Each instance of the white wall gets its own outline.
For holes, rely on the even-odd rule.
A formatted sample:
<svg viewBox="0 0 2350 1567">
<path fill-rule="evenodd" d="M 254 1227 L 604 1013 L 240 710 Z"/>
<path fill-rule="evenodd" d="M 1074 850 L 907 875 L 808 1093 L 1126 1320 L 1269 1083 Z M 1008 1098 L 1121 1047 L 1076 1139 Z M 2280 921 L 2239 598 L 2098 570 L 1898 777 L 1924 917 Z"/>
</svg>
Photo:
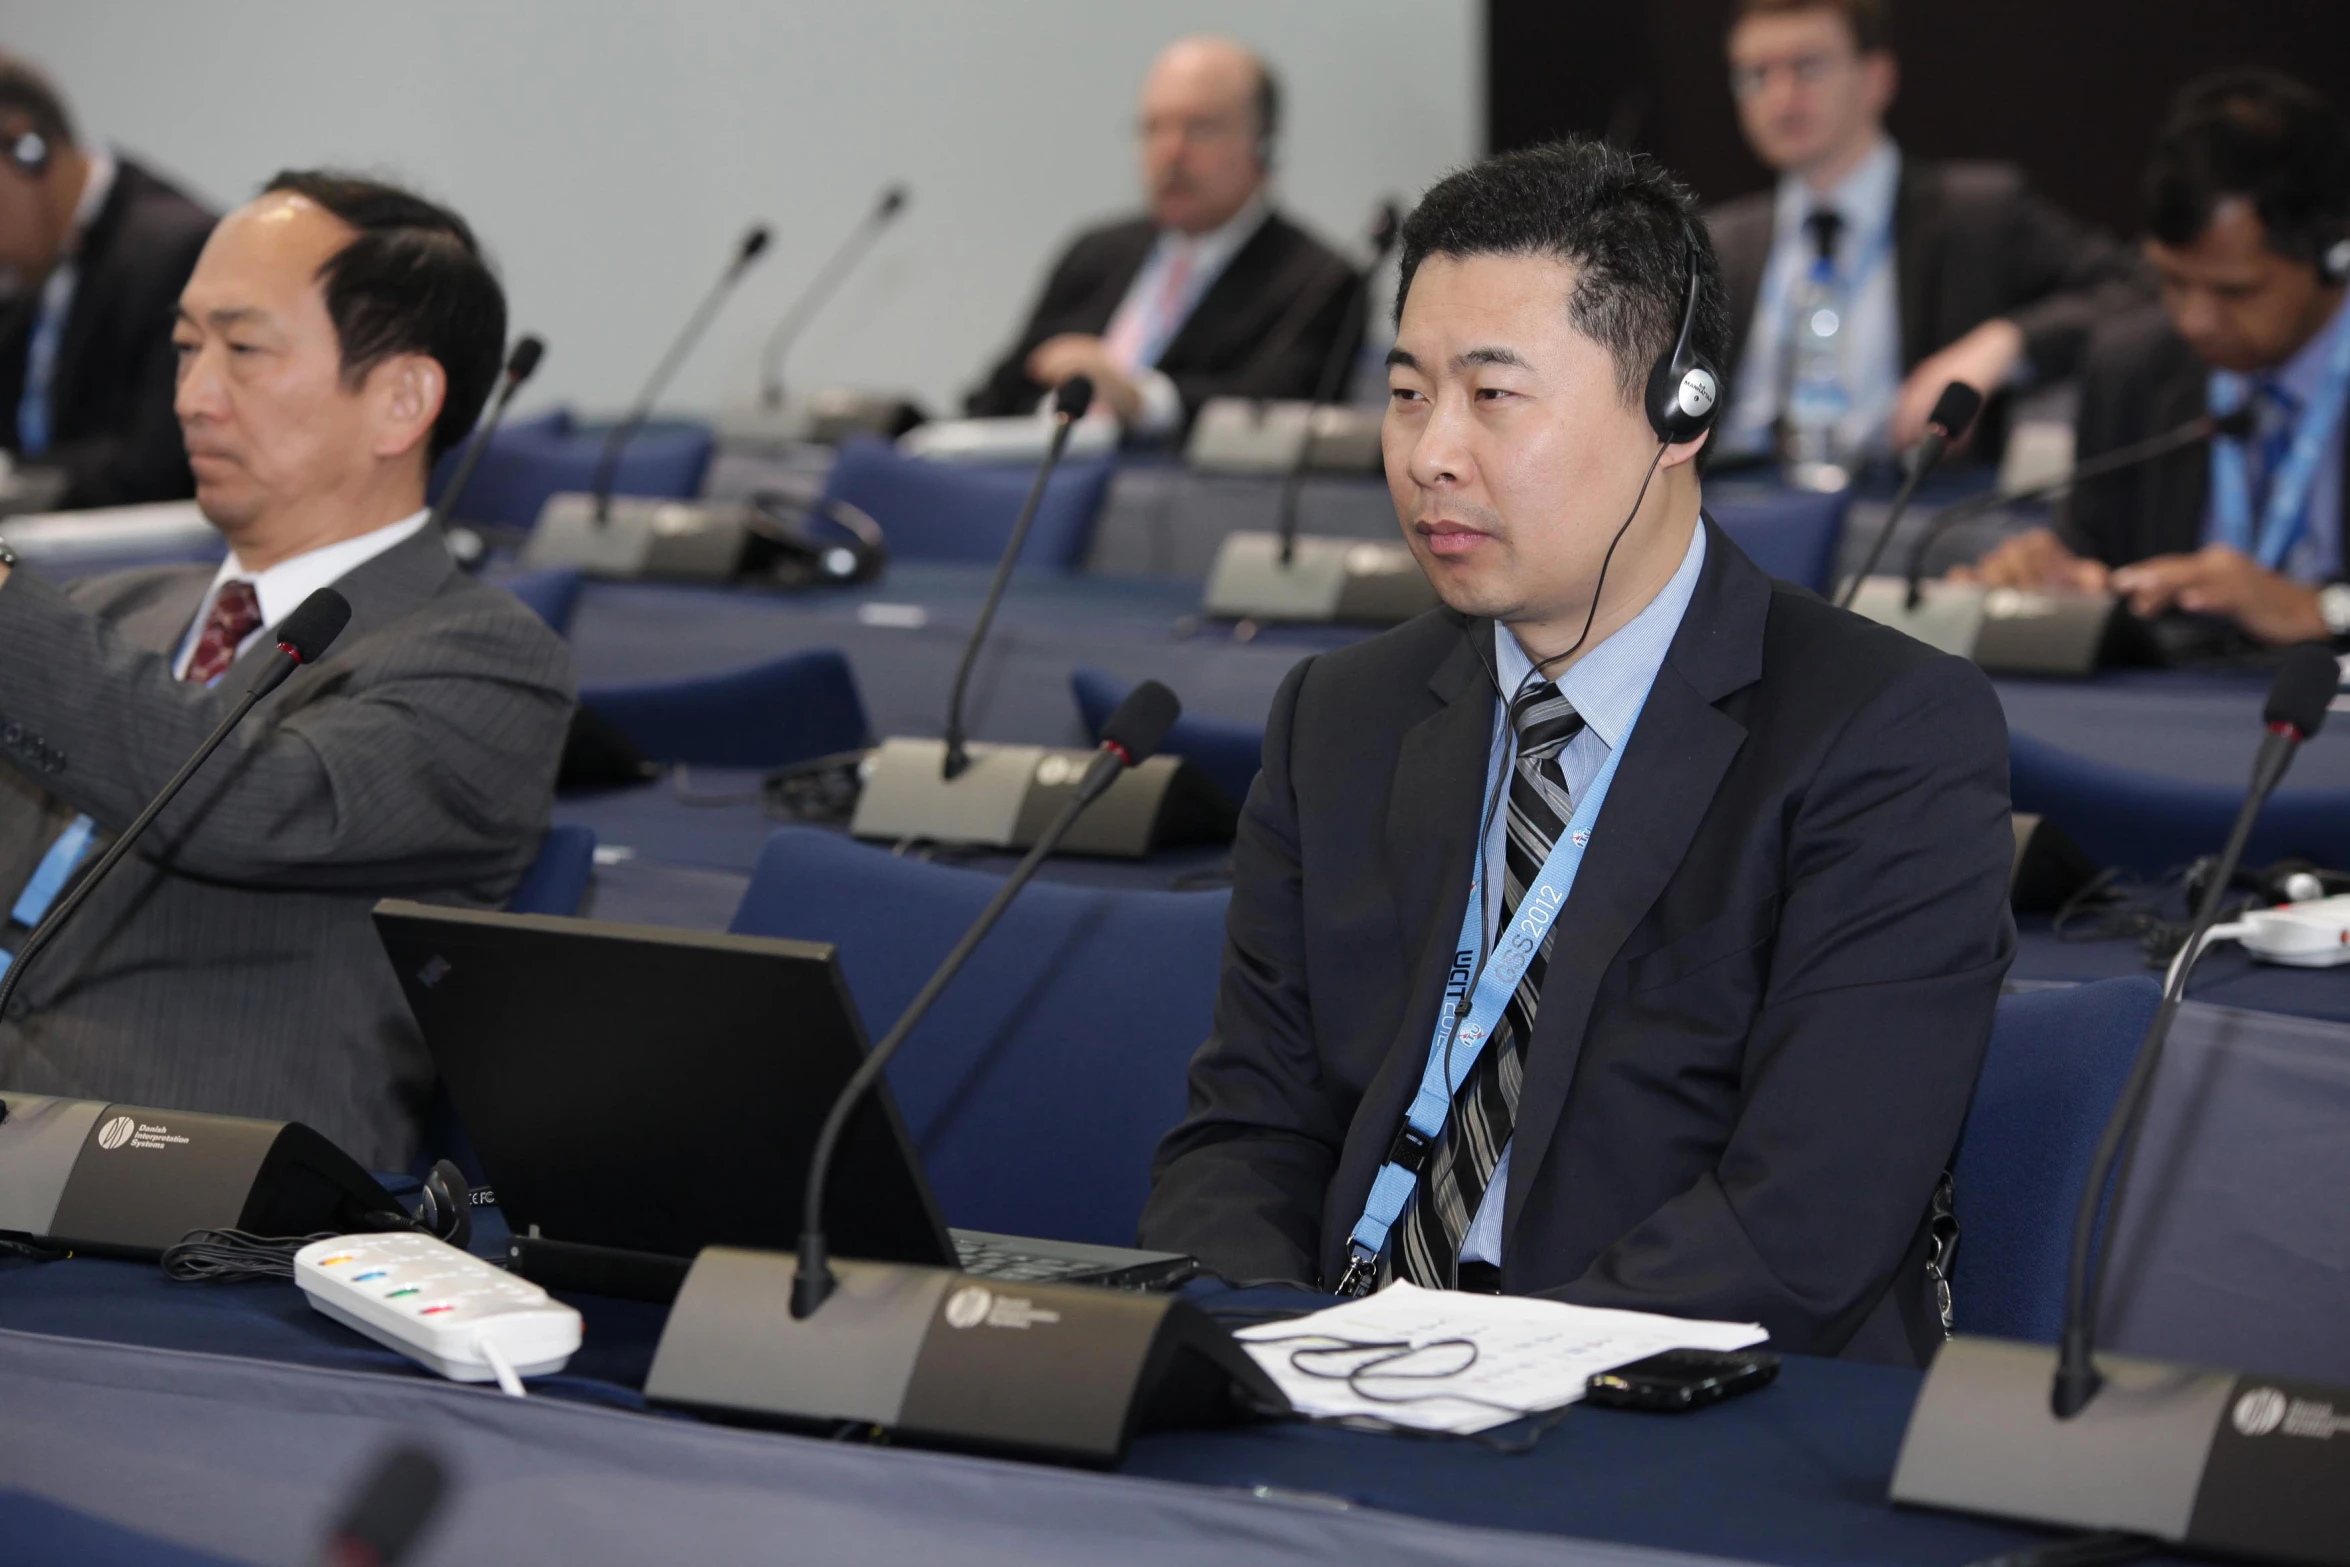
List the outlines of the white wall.
<svg viewBox="0 0 2350 1567">
<path fill-rule="evenodd" d="M 0 0 L 0 39 L 55 74 L 85 126 L 229 205 L 282 165 L 337 164 L 393 173 L 452 203 L 475 223 L 501 266 L 517 329 L 541 332 L 550 354 L 524 406 L 563 400 L 593 410 L 623 405 L 751 218 L 772 222 L 775 242 L 674 387 L 671 407 L 708 410 L 752 386 L 758 337 L 888 181 L 910 182 L 911 206 L 795 351 L 792 382 L 903 388 L 943 411 L 1009 337 L 1058 245 L 1079 224 L 1135 205 L 1133 100 L 1148 59 L 1168 38 L 1193 29 L 1228 30 L 1275 60 L 1288 92 L 1282 187 L 1287 204 L 1329 238 L 1352 238 L 1381 195 L 1410 195 L 1476 151 L 1482 121 L 1477 0 L 523 0 Z"/>
</svg>

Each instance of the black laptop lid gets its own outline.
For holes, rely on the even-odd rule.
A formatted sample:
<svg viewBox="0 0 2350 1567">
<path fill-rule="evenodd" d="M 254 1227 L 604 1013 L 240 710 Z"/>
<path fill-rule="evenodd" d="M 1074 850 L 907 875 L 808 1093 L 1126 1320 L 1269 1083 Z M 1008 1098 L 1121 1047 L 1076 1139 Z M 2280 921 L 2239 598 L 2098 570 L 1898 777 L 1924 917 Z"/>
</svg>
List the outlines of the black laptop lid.
<svg viewBox="0 0 2350 1567">
<path fill-rule="evenodd" d="M 375 907 L 375 924 L 419 1027 L 515 1234 L 688 1258 L 708 1243 L 791 1250 L 797 1239 L 807 1163 L 827 1109 L 865 1055 L 865 1043 L 830 945 L 552 917 L 466 911 L 387 899 Z M 951 1266 L 955 1254 L 885 1081 L 847 1126 L 829 1188 L 827 1223 L 836 1252 L 871 1259 Z"/>
</svg>

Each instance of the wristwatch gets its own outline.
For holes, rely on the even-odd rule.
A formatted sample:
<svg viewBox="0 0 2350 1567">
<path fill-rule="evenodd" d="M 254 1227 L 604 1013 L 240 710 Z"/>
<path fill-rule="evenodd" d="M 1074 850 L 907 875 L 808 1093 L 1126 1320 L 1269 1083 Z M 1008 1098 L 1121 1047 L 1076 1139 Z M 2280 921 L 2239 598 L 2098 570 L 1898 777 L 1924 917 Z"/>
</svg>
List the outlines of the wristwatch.
<svg viewBox="0 0 2350 1567">
<path fill-rule="evenodd" d="M 2350 638 L 2350 582 L 2336 581 L 2325 585 L 2319 591 L 2317 601 L 2319 613 L 2329 635 L 2336 639 Z"/>
</svg>

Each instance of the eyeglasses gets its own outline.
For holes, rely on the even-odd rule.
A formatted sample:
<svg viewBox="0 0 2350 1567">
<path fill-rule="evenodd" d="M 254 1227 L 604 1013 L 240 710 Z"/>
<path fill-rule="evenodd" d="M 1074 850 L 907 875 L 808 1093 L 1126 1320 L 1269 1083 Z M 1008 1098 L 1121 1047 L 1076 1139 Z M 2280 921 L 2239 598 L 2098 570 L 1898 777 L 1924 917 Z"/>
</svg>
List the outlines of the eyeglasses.
<svg viewBox="0 0 2350 1567">
<path fill-rule="evenodd" d="M 1247 125 L 1231 117 L 1168 117 L 1145 118 L 1136 127 L 1138 139 L 1146 143 L 1165 135 L 1191 145 L 1207 145 L 1247 135 Z"/>
<path fill-rule="evenodd" d="M 1800 86 L 1814 86 L 1823 82 L 1849 61 L 1849 57 L 1828 53 L 1812 53 L 1781 60 L 1773 60 L 1734 65 L 1729 73 L 1733 95 L 1743 98 L 1760 94 L 1768 85 L 1772 75 L 1783 70 Z"/>
</svg>

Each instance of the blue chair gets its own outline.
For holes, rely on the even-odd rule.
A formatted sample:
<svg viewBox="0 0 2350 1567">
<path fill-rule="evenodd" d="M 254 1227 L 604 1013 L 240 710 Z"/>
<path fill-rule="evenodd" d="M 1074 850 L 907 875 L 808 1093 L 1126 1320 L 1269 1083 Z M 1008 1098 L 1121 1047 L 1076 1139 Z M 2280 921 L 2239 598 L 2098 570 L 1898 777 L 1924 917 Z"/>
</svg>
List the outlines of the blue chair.
<svg viewBox="0 0 2350 1567">
<path fill-rule="evenodd" d="M 592 878 L 597 835 L 585 825 L 559 824 L 549 827 L 534 862 L 506 901 L 506 913 L 575 916 L 584 904 Z M 474 1143 L 462 1123 L 444 1082 L 436 1082 L 421 1121 L 417 1154 L 411 1172 L 422 1178 L 439 1158 L 453 1161 L 471 1185 L 485 1180 Z"/>
<path fill-rule="evenodd" d="M 2131 770 L 2065 751 L 2032 734 L 2009 732 L 2011 796 L 2015 810 L 2046 815 L 2099 864 L 2121 866 L 2145 875 L 2158 875 L 2223 845 L 2242 802 L 2242 784 L 2201 783 Z M 2340 789 L 2286 787 L 2271 797 L 2248 841 L 2244 863 L 2255 866 L 2293 855 L 2326 866 L 2350 864 L 2350 796 Z"/>
<path fill-rule="evenodd" d="M 1131 1244 L 1149 1188 L 1149 1162 L 1157 1141 L 1185 1112 L 1187 1062 L 1210 1031 L 1222 951 L 1226 892 L 1144 892 L 1037 882 L 1024 891 L 893 1062 L 888 1078 L 949 1222 L 957 1226 L 1103 1244 Z M 831 942 L 870 1035 L 882 1035 L 1001 883 L 995 875 L 901 858 L 826 831 L 786 827 L 770 837 L 731 929 L 741 933 Z"/>
<path fill-rule="evenodd" d="M 828 477 L 823 499 L 850 503 L 875 519 L 884 531 L 892 559 L 990 563 L 1000 558 L 1033 477 L 1028 467 L 1002 468 L 935 462 L 907 457 L 885 442 L 863 439 L 844 444 Z M 1075 568 L 1082 560 L 1113 469 L 1110 462 L 1065 463 L 1049 483 L 1021 555 L 1021 564 Z"/>
<path fill-rule="evenodd" d="M 730 671 L 657 682 L 592 686 L 581 689 L 580 704 L 619 728 L 649 760 L 722 767 L 771 767 L 861 747 L 870 742 L 866 711 L 846 658 L 836 649 L 811 649 Z"/>
<path fill-rule="evenodd" d="M 1708 512 L 1722 529 L 1767 575 L 1795 582 L 1823 594 L 1830 592 L 1837 551 L 1849 505 L 1849 494 L 1818 494 L 1790 491 L 1726 498 L 1708 503 Z"/>
<path fill-rule="evenodd" d="M 2111 1114 L 2161 996 L 2152 977 L 2135 976 L 2003 996 L 1956 1158 L 1954 1202 L 1961 1233 L 1953 1267 L 1954 1316 L 1960 1332 L 2053 1344 L 2062 1327 L 2067 1263 L 2077 1205 L 2101 1132 Z"/>
<path fill-rule="evenodd" d="M 458 520 L 526 529 L 535 524 L 549 496 L 558 492 L 590 490 L 609 426 L 576 424 L 567 412 L 561 411 L 508 425 L 493 436 L 458 508 Z M 644 426 L 624 449 L 616 471 L 614 494 L 677 499 L 697 495 L 715 449 L 714 435 L 705 424 L 657 421 Z"/>
<path fill-rule="evenodd" d="M 567 636 L 583 585 L 583 575 L 577 568 L 565 566 L 521 572 L 499 579 L 498 584 L 513 594 L 560 636 Z"/>
<path fill-rule="evenodd" d="M 1160 750 L 1192 761 L 1223 788 L 1235 804 L 1244 802 L 1260 766 L 1263 743 L 1263 728 L 1226 720 L 1200 718 L 1186 714 L 1172 726 Z M 1131 689 L 1133 684 L 1095 668 L 1081 667 L 1071 671 L 1070 684 L 1086 731 L 1097 741 L 1110 714 Z"/>
</svg>

